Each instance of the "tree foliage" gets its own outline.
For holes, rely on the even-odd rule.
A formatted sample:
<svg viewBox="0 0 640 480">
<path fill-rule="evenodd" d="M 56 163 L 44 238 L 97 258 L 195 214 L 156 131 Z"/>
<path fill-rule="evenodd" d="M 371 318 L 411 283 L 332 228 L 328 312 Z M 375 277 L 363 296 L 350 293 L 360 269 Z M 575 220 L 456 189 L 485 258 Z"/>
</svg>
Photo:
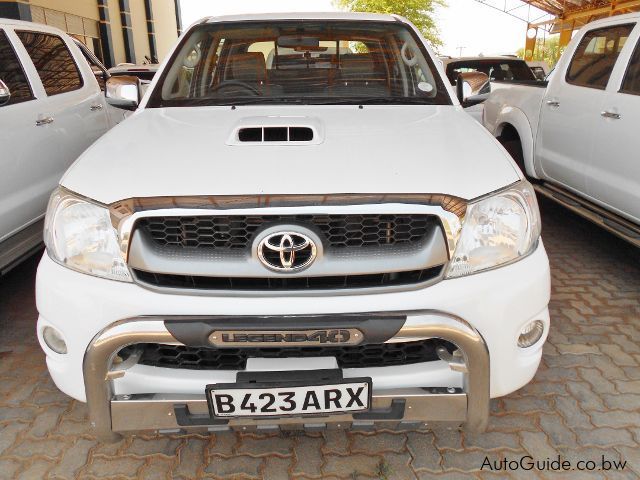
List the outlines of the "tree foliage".
<svg viewBox="0 0 640 480">
<path fill-rule="evenodd" d="M 560 47 L 559 42 L 559 35 L 555 35 L 545 38 L 539 38 L 536 40 L 536 44 L 533 55 L 533 60 L 538 61 L 543 61 L 547 62 L 548 66 L 554 68 L 565 48 L 566 47 Z M 520 58 L 524 58 L 525 49 L 521 48 L 516 53 Z"/>
<path fill-rule="evenodd" d="M 359 12 L 381 13 L 390 14 L 398 14 L 408 19 L 418 28 L 427 40 L 435 47 L 441 46 L 442 42 L 439 35 L 439 31 L 435 22 L 434 13 L 437 6 L 446 7 L 445 0 L 333 0 L 334 4 L 339 7 L 350 11 Z"/>
</svg>

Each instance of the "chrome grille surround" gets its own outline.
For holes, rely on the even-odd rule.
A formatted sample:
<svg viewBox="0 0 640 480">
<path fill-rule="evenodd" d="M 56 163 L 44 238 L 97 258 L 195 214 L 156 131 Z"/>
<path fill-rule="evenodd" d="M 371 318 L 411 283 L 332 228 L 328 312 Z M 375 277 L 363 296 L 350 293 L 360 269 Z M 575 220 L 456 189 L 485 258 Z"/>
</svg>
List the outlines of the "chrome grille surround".
<svg viewBox="0 0 640 480">
<path fill-rule="evenodd" d="M 112 221 L 118 232 L 122 253 L 131 269 L 158 274 L 220 278 L 220 272 L 231 278 L 256 278 L 328 277 L 382 274 L 427 270 L 437 267 L 443 272 L 458 239 L 466 204 L 464 200 L 438 195 L 394 195 L 384 196 L 362 195 L 321 196 L 233 197 L 202 197 L 187 199 L 137 199 L 111 204 Z M 363 218 L 429 218 L 429 231 L 418 241 L 395 242 L 380 245 L 379 229 L 373 245 L 351 247 L 342 242 L 341 246 L 332 246 L 323 235 L 322 229 L 307 221 L 285 224 L 264 222 L 264 228 L 253 235 L 251 248 L 185 248 L 174 245 L 160 245 L 147 235 L 141 235 L 136 222 L 155 222 L 154 218 L 179 217 L 211 217 L 244 218 L 251 217 L 304 220 L 309 218 L 359 216 Z M 281 230 L 298 232 L 308 236 L 318 245 L 317 259 L 305 272 L 283 273 L 268 271 L 258 260 L 255 247 L 262 237 Z M 399 290 L 421 288 L 442 279 L 442 274 L 418 284 L 385 286 L 369 286 L 341 289 L 338 294 L 371 293 L 388 289 Z M 162 287 L 139 282 L 142 286 L 170 293 L 183 293 L 191 289 Z M 328 289 L 316 292 L 307 286 L 303 294 L 334 294 Z M 224 295 L 244 294 L 232 289 L 225 289 Z M 284 291 L 272 292 L 266 291 L 261 293 L 282 295 Z M 207 290 L 205 294 L 213 294 L 216 290 Z M 190 201 L 194 208 L 185 208 Z M 261 294 L 253 290 L 249 295 Z"/>
<path fill-rule="evenodd" d="M 113 226 L 117 230 L 123 259 L 127 260 L 129 242 L 134 225 L 139 218 L 169 215 L 184 215 L 247 214 L 253 211 L 263 214 L 270 209 L 288 208 L 287 213 L 291 213 L 291 208 L 295 208 L 296 212 L 319 212 L 328 213 L 328 207 L 349 207 L 345 213 L 352 213 L 365 211 L 382 213 L 382 208 L 364 210 L 360 207 L 372 207 L 394 205 L 423 207 L 415 212 L 435 215 L 439 217 L 446 236 L 449 255 L 452 255 L 458 240 L 468 201 L 458 197 L 440 194 L 369 194 L 285 195 L 157 197 L 131 198 L 111 203 L 109 207 Z"/>
</svg>

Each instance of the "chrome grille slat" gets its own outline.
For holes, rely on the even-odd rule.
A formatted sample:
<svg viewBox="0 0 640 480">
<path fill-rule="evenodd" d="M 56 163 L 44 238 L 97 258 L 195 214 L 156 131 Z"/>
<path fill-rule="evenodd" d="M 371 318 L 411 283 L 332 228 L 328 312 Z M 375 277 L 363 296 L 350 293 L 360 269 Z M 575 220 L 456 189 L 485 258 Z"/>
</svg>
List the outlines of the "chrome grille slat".
<svg viewBox="0 0 640 480">
<path fill-rule="evenodd" d="M 398 272 L 362 275 L 347 275 L 322 277 L 230 277 L 220 276 L 216 277 L 206 276 L 161 274 L 139 270 L 133 270 L 135 279 L 141 283 L 166 288 L 187 289 L 191 288 L 199 291 L 216 290 L 224 291 L 229 290 L 256 291 L 268 290 L 275 291 L 300 290 L 333 290 L 417 284 L 438 278 L 442 271 L 442 266 L 429 269 L 403 272 Z"/>
<path fill-rule="evenodd" d="M 427 215 L 397 215 L 356 214 L 352 215 L 291 215 L 243 216 L 211 216 L 149 217 L 140 219 L 137 226 L 147 234 L 154 243 L 160 246 L 173 246 L 185 248 L 230 249 L 243 249 L 248 247 L 254 235 L 261 227 L 272 224 L 300 224 L 314 229 L 324 236 L 328 247 L 335 248 L 395 245 L 420 242 L 427 236 L 437 221 L 435 217 Z"/>
</svg>

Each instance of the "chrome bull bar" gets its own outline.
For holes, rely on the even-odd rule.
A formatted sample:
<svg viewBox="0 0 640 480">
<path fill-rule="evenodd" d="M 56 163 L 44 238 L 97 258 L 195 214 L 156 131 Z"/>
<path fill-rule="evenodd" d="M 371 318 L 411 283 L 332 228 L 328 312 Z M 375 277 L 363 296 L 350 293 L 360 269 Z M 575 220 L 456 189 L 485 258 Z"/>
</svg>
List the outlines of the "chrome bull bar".
<svg viewBox="0 0 640 480">
<path fill-rule="evenodd" d="M 474 432 L 483 432 L 488 424 L 490 393 L 490 366 L 488 349 L 480 333 L 463 320 L 451 315 L 435 311 L 393 312 L 407 316 L 406 322 L 390 341 L 412 341 L 430 338 L 438 338 L 455 344 L 461 354 L 456 356 L 441 354 L 441 359 L 448 361 L 452 369 L 463 372 L 462 389 L 454 388 L 449 389 L 425 387 L 378 391 L 374 390 L 372 398 L 372 411 L 369 415 L 341 414 L 318 418 L 284 418 L 259 420 L 242 418 L 230 419 L 224 427 L 242 428 L 250 425 L 267 428 L 276 425 L 322 425 L 335 422 L 356 425 L 359 420 L 389 420 L 389 416 L 379 415 L 375 412 L 391 412 L 391 418 L 408 424 L 420 422 L 453 422 L 464 423 L 467 429 Z M 96 435 L 104 441 L 114 441 L 120 438 L 119 432 L 139 430 L 172 430 L 193 427 L 203 427 L 213 431 L 220 426 L 218 422 L 208 417 L 206 395 L 171 395 L 152 393 L 132 395 L 114 395 L 113 380 L 126 374 L 124 367 L 112 366 L 113 360 L 119 350 L 129 345 L 141 343 L 158 343 L 182 345 L 164 326 L 163 317 L 138 317 L 117 322 L 104 329 L 90 343 L 84 355 L 83 371 L 90 423 Z M 404 408 L 397 415 L 393 415 L 394 408 L 401 404 Z M 183 317 L 187 323 L 191 317 Z"/>
</svg>

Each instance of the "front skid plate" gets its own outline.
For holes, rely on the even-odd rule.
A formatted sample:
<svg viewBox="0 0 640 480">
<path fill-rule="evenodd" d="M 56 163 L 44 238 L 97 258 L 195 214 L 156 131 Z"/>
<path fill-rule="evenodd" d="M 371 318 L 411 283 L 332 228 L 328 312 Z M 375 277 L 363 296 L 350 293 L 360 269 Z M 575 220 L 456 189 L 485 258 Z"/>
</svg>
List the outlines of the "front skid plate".
<svg viewBox="0 0 640 480">
<path fill-rule="evenodd" d="M 170 430 L 194 427 L 221 426 L 285 425 L 302 424 L 306 425 L 334 423 L 350 423 L 359 421 L 446 422 L 464 422 L 467 414 L 467 395 L 460 389 L 455 389 L 453 394 L 442 388 L 412 388 L 374 392 L 372 399 L 372 412 L 394 412 L 396 405 L 403 404 L 404 411 L 400 419 L 393 414 L 387 419 L 384 414 L 359 419 L 357 415 L 347 414 L 314 416 L 310 417 L 289 417 L 261 419 L 243 418 L 233 418 L 223 423 L 210 418 L 207 402 L 205 395 L 180 395 L 158 394 L 118 395 L 111 399 L 112 430 L 118 432 L 149 430 Z M 193 420 L 185 422 L 181 409 Z"/>
</svg>

